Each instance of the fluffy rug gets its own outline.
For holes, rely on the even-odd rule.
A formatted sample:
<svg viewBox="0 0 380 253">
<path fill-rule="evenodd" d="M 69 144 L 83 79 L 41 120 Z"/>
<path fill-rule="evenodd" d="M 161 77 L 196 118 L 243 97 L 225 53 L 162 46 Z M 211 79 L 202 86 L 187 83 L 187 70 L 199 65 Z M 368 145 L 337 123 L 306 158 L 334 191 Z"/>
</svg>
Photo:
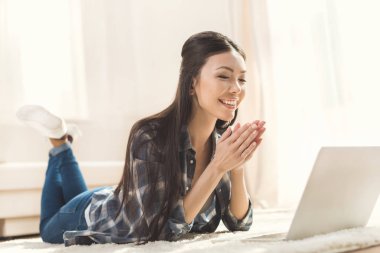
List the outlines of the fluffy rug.
<svg viewBox="0 0 380 253">
<path fill-rule="evenodd" d="M 13 252 L 17 253 L 30 252 L 44 252 L 48 253 L 69 252 L 71 253 L 76 252 L 110 252 L 114 253 L 133 252 L 170 252 L 183 253 L 200 251 L 215 252 L 219 253 L 228 252 L 248 252 L 259 253 L 282 252 L 319 252 L 323 253 L 340 252 L 364 248 L 376 245 L 380 245 L 380 224 L 378 219 L 369 223 L 369 227 L 344 230 L 324 235 L 320 235 L 302 240 L 294 241 L 282 241 L 278 235 L 284 235 L 290 225 L 291 220 L 294 212 L 277 210 L 263 211 L 257 210 L 255 213 L 254 225 L 249 232 L 228 232 L 224 226 L 220 225 L 218 229 L 215 233 L 207 234 L 189 234 L 182 240 L 175 242 L 168 242 L 162 241 L 150 243 L 139 246 L 131 244 L 123 245 L 110 244 L 106 245 L 78 246 L 73 246 L 65 248 L 63 245 L 56 245 L 43 243 L 40 238 L 24 239 L 13 240 L 0 243 L 0 252 Z"/>
</svg>

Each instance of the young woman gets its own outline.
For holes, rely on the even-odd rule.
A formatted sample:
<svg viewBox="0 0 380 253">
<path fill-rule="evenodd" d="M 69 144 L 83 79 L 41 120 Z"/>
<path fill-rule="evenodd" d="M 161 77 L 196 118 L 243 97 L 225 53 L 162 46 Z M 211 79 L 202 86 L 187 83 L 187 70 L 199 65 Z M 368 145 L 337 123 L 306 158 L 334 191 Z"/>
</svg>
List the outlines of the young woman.
<svg viewBox="0 0 380 253">
<path fill-rule="evenodd" d="M 176 240 L 188 232 L 214 232 L 221 219 L 230 231 L 248 230 L 252 223 L 252 207 L 245 184 L 243 164 L 250 159 L 261 142 L 261 136 L 265 130 L 263 122 L 258 120 L 242 125 L 238 123 L 231 127 L 237 116 L 239 105 L 245 97 L 246 76 L 245 53 L 232 41 L 224 35 L 214 32 L 203 32 L 191 36 L 182 47 L 182 61 L 176 97 L 170 106 L 161 112 L 141 120 L 134 124 L 130 132 L 127 148 L 123 175 L 117 187 L 106 187 L 88 191 L 70 146 L 76 131 L 67 128 L 63 120 L 39 106 L 25 106 L 19 110 L 18 117 L 31 125 L 50 138 L 53 147 L 49 154 L 49 161 L 42 196 L 40 230 L 44 242 L 74 244 L 144 242 L 158 240 Z"/>
</svg>

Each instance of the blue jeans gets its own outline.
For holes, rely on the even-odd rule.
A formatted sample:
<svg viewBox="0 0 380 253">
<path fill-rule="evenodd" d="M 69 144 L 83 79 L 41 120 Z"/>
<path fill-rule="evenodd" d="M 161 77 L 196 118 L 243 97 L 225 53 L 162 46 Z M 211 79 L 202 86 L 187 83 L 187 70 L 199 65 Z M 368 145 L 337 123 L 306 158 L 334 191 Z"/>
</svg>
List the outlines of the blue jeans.
<svg viewBox="0 0 380 253">
<path fill-rule="evenodd" d="M 73 154 L 69 144 L 65 144 L 54 148 L 50 151 L 49 156 L 48 168 L 47 168 L 45 181 L 42 192 L 41 205 L 40 228 L 40 234 L 43 241 L 51 243 L 63 243 L 63 232 L 71 230 L 83 230 L 87 229 L 87 224 L 84 215 L 84 211 L 89 204 L 93 193 L 99 189 L 88 191 L 87 187 L 77 162 Z"/>
</svg>

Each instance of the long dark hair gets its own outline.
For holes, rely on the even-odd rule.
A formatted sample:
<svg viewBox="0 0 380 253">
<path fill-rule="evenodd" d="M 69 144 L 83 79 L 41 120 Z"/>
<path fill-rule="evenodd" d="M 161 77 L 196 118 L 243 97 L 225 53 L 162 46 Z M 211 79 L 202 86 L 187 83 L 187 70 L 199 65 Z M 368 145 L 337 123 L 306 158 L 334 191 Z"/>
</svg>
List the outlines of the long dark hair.
<svg viewBox="0 0 380 253">
<path fill-rule="evenodd" d="M 231 40 L 227 37 L 219 33 L 210 31 L 206 31 L 191 36 L 183 45 L 181 54 L 182 60 L 178 85 L 174 101 L 164 110 L 156 114 L 140 120 L 135 123 L 130 132 L 127 146 L 124 170 L 121 180 L 116 189 L 115 194 L 122 193 L 123 202 L 127 210 L 130 193 L 136 190 L 136 183 L 133 179 L 133 175 L 132 160 L 140 147 L 133 146 L 134 139 L 138 133 L 152 129 L 149 125 L 153 123 L 157 126 L 154 130 L 154 139 L 149 141 L 154 142 L 156 147 L 160 150 L 161 160 L 164 170 L 163 172 L 150 167 L 147 172 L 149 184 L 147 195 L 151 197 L 146 203 L 154 203 L 158 173 L 163 173 L 164 183 L 164 199 L 159 209 L 155 214 L 151 223 L 144 226 L 138 226 L 140 230 L 138 233 L 140 235 L 139 242 L 144 242 L 157 240 L 173 206 L 180 196 L 180 192 L 183 192 L 181 181 L 180 163 L 178 154 L 180 145 L 180 133 L 182 126 L 186 126 L 189 122 L 192 106 L 192 99 L 190 92 L 194 80 L 198 75 L 209 57 L 221 53 L 235 50 L 246 60 L 245 53 Z M 231 122 L 227 122 L 222 120 L 217 120 L 215 127 L 219 133 L 223 133 L 225 129 L 235 121 L 237 114 L 237 109 L 235 115 Z M 147 213 L 153 206 L 148 204 L 142 212 Z"/>
</svg>

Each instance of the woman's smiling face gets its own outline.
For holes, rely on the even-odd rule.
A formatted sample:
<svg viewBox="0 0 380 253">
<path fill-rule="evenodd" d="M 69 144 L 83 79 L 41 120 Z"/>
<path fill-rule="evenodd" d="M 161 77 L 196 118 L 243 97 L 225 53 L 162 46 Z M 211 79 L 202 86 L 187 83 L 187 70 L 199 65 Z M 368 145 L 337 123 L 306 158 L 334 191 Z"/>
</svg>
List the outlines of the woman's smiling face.
<svg viewBox="0 0 380 253">
<path fill-rule="evenodd" d="M 238 52 L 233 50 L 231 51 L 222 53 L 211 56 L 208 58 L 205 64 L 201 69 L 198 77 L 194 82 L 192 91 L 193 97 L 193 108 L 193 112 L 199 113 L 201 112 L 209 114 L 211 116 L 224 121 L 230 121 L 235 117 L 235 112 L 245 95 L 245 88 L 246 82 L 245 78 L 246 66 L 244 59 Z"/>
</svg>

